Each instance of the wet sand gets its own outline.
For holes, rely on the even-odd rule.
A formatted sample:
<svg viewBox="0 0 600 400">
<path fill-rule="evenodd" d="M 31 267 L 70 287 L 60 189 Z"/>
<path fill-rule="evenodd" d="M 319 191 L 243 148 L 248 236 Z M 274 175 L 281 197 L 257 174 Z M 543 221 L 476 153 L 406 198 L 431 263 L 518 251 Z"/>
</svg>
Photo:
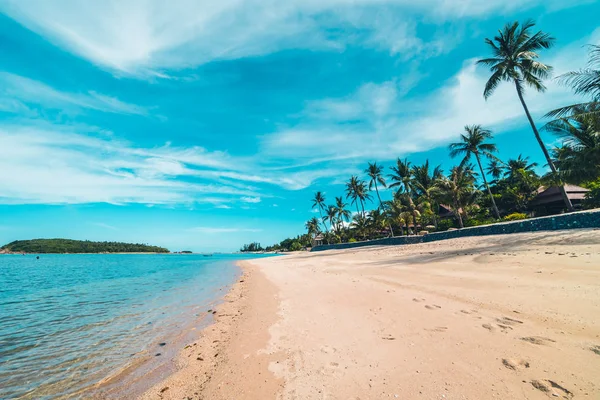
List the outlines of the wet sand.
<svg viewBox="0 0 600 400">
<path fill-rule="evenodd" d="M 465 238 L 409 246 L 379 247 L 289 255 L 243 263 L 244 274 L 215 313 L 215 322 L 176 357 L 177 371 L 142 395 L 141 399 L 492 399 L 600 398 L 600 230 L 575 230 Z"/>
</svg>

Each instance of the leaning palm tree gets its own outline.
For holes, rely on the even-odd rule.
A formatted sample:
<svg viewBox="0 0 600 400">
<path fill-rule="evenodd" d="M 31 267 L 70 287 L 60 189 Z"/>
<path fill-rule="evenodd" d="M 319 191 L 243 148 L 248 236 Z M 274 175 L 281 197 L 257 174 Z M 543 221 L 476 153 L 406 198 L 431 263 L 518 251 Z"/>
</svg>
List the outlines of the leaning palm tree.
<svg viewBox="0 0 600 400">
<path fill-rule="evenodd" d="M 359 189 L 359 181 L 360 181 L 358 177 L 353 175 L 346 184 L 346 197 L 351 200 L 351 204 L 356 206 L 357 213 L 360 212 L 359 207 L 359 201 L 357 193 Z"/>
<path fill-rule="evenodd" d="M 496 144 L 485 142 L 492 137 L 492 131 L 485 129 L 480 125 L 473 125 L 471 126 L 465 126 L 465 134 L 461 134 L 461 141 L 449 145 L 450 155 L 453 158 L 460 155 L 464 157 L 460 165 L 465 165 L 471 158 L 474 155 L 478 164 L 484 184 L 492 203 L 493 209 L 496 219 L 500 219 L 499 211 L 487 181 L 486 176 L 481 163 L 481 157 L 485 157 L 489 159 L 495 159 L 493 153 L 497 152 Z"/>
<path fill-rule="evenodd" d="M 476 63 L 488 66 L 493 73 L 485 85 L 484 98 L 489 98 L 502 81 L 514 83 L 519 98 L 540 147 L 553 174 L 556 174 L 556 169 L 546 147 L 541 138 L 523 97 L 524 87 L 528 86 L 542 93 L 546 88 L 542 81 L 550 76 L 553 67 L 537 61 L 539 57 L 537 51 L 550 48 L 554 42 L 554 38 L 548 34 L 541 31 L 532 34 L 531 30 L 536 24 L 531 20 L 521 24 L 517 22 L 508 24 L 492 39 L 485 40 L 492 50 L 493 57 L 480 60 Z M 573 207 L 562 184 L 560 188 L 567 210 L 572 211 Z"/>
<path fill-rule="evenodd" d="M 395 166 L 390 167 L 393 173 L 389 175 L 390 179 L 393 183 L 388 186 L 391 188 L 398 187 L 400 191 L 404 191 L 408 196 L 409 203 L 413 203 L 410 208 L 415 209 L 413 201 L 413 178 L 411 164 L 406 158 L 403 162 L 400 158 L 398 158 Z M 418 220 L 414 212 L 413 217 L 414 221 Z"/>
<path fill-rule="evenodd" d="M 312 206 L 313 210 L 316 206 L 318 208 L 321 220 L 326 232 L 328 232 L 328 229 L 323 216 L 323 209 L 324 211 L 326 207 L 325 200 L 326 202 L 325 196 L 321 191 L 317 191 L 314 196 Z"/>
</svg>

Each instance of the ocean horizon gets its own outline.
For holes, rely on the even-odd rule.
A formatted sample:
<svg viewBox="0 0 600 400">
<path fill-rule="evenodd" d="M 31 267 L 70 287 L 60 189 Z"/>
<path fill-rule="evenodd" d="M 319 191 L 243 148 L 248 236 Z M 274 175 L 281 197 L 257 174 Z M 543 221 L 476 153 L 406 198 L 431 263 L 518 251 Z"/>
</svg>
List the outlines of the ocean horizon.
<svg viewBox="0 0 600 400">
<path fill-rule="evenodd" d="M 43 399 L 76 398 L 97 384 L 141 360 L 152 357 L 159 362 L 165 361 L 178 350 L 174 338 L 187 330 L 207 324 L 212 317 L 207 311 L 219 301 L 240 274 L 236 261 L 261 256 L 236 254 L 218 254 L 208 257 L 198 254 L 72 254 L 66 255 L 42 254 L 38 260 L 35 255 L 0 255 L 0 399 Z"/>
</svg>

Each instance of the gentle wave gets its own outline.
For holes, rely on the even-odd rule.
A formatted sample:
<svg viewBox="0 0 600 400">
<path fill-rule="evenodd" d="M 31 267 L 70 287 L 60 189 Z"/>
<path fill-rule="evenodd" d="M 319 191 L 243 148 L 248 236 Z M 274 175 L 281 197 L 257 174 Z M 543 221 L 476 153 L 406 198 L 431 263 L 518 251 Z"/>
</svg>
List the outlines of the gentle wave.
<svg viewBox="0 0 600 400">
<path fill-rule="evenodd" d="M 0 361 L 0 399 L 48 399 L 80 397 L 81 391 L 134 361 L 138 357 L 146 353 L 160 341 L 166 341 L 187 323 L 206 312 L 206 306 L 224 293 L 218 290 L 231 284 L 240 273 L 234 264 L 235 256 L 215 256 L 210 258 L 194 255 L 42 255 L 38 261 L 32 256 L 0 256 Z"/>
</svg>

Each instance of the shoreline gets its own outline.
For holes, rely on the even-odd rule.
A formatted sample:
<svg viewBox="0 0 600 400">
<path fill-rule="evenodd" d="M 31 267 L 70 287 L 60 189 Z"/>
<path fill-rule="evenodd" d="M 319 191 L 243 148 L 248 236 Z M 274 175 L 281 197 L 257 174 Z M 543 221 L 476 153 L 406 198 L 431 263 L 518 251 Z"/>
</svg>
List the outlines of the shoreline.
<svg viewBox="0 0 600 400">
<path fill-rule="evenodd" d="M 135 397 L 140 400 L 189 398 L 198 399 L 263 398 L 275 398 L 280 385 L 279 381 L 272 377 L 268 367 L 273 355 L 262 353 L 244 353 L 254 348 L 257 342 L 266 347 L 269 340 L 268 329 L 276 320 L 278 306 L 276 289 L 256 267 L 248 260 L 235 262 L 243 272 L 214 310 L 214 321 L 198 332 L 198 336 L 184 347 L 172 360 L 177 369 L 142 393 Z M 240 374 L 253 377 L 246 381 L 254 383 L 242 388 L 229 375 L 235 366 Z M 241 333 L 248 329 L 254 333 L 251 337 Z"/>
<path fill-rule="evenodd" d="M 464 238 L 404 246 L 383 246 L 300 254 L 240 262 L 243 274 L 217 309 L 215 323 L 201 332 L 199 339 L 177 356 L 179 370 L 137 398 L 144 400 L 193 399 L 351 399 L 389 398 L 458 399 L 507 398 L 515 399 L 590 398 L 600 397 L 600 387 L 595 381 L 600 372 L 600 267 L 600 229 L 586 229 Z"/>
</svg>

